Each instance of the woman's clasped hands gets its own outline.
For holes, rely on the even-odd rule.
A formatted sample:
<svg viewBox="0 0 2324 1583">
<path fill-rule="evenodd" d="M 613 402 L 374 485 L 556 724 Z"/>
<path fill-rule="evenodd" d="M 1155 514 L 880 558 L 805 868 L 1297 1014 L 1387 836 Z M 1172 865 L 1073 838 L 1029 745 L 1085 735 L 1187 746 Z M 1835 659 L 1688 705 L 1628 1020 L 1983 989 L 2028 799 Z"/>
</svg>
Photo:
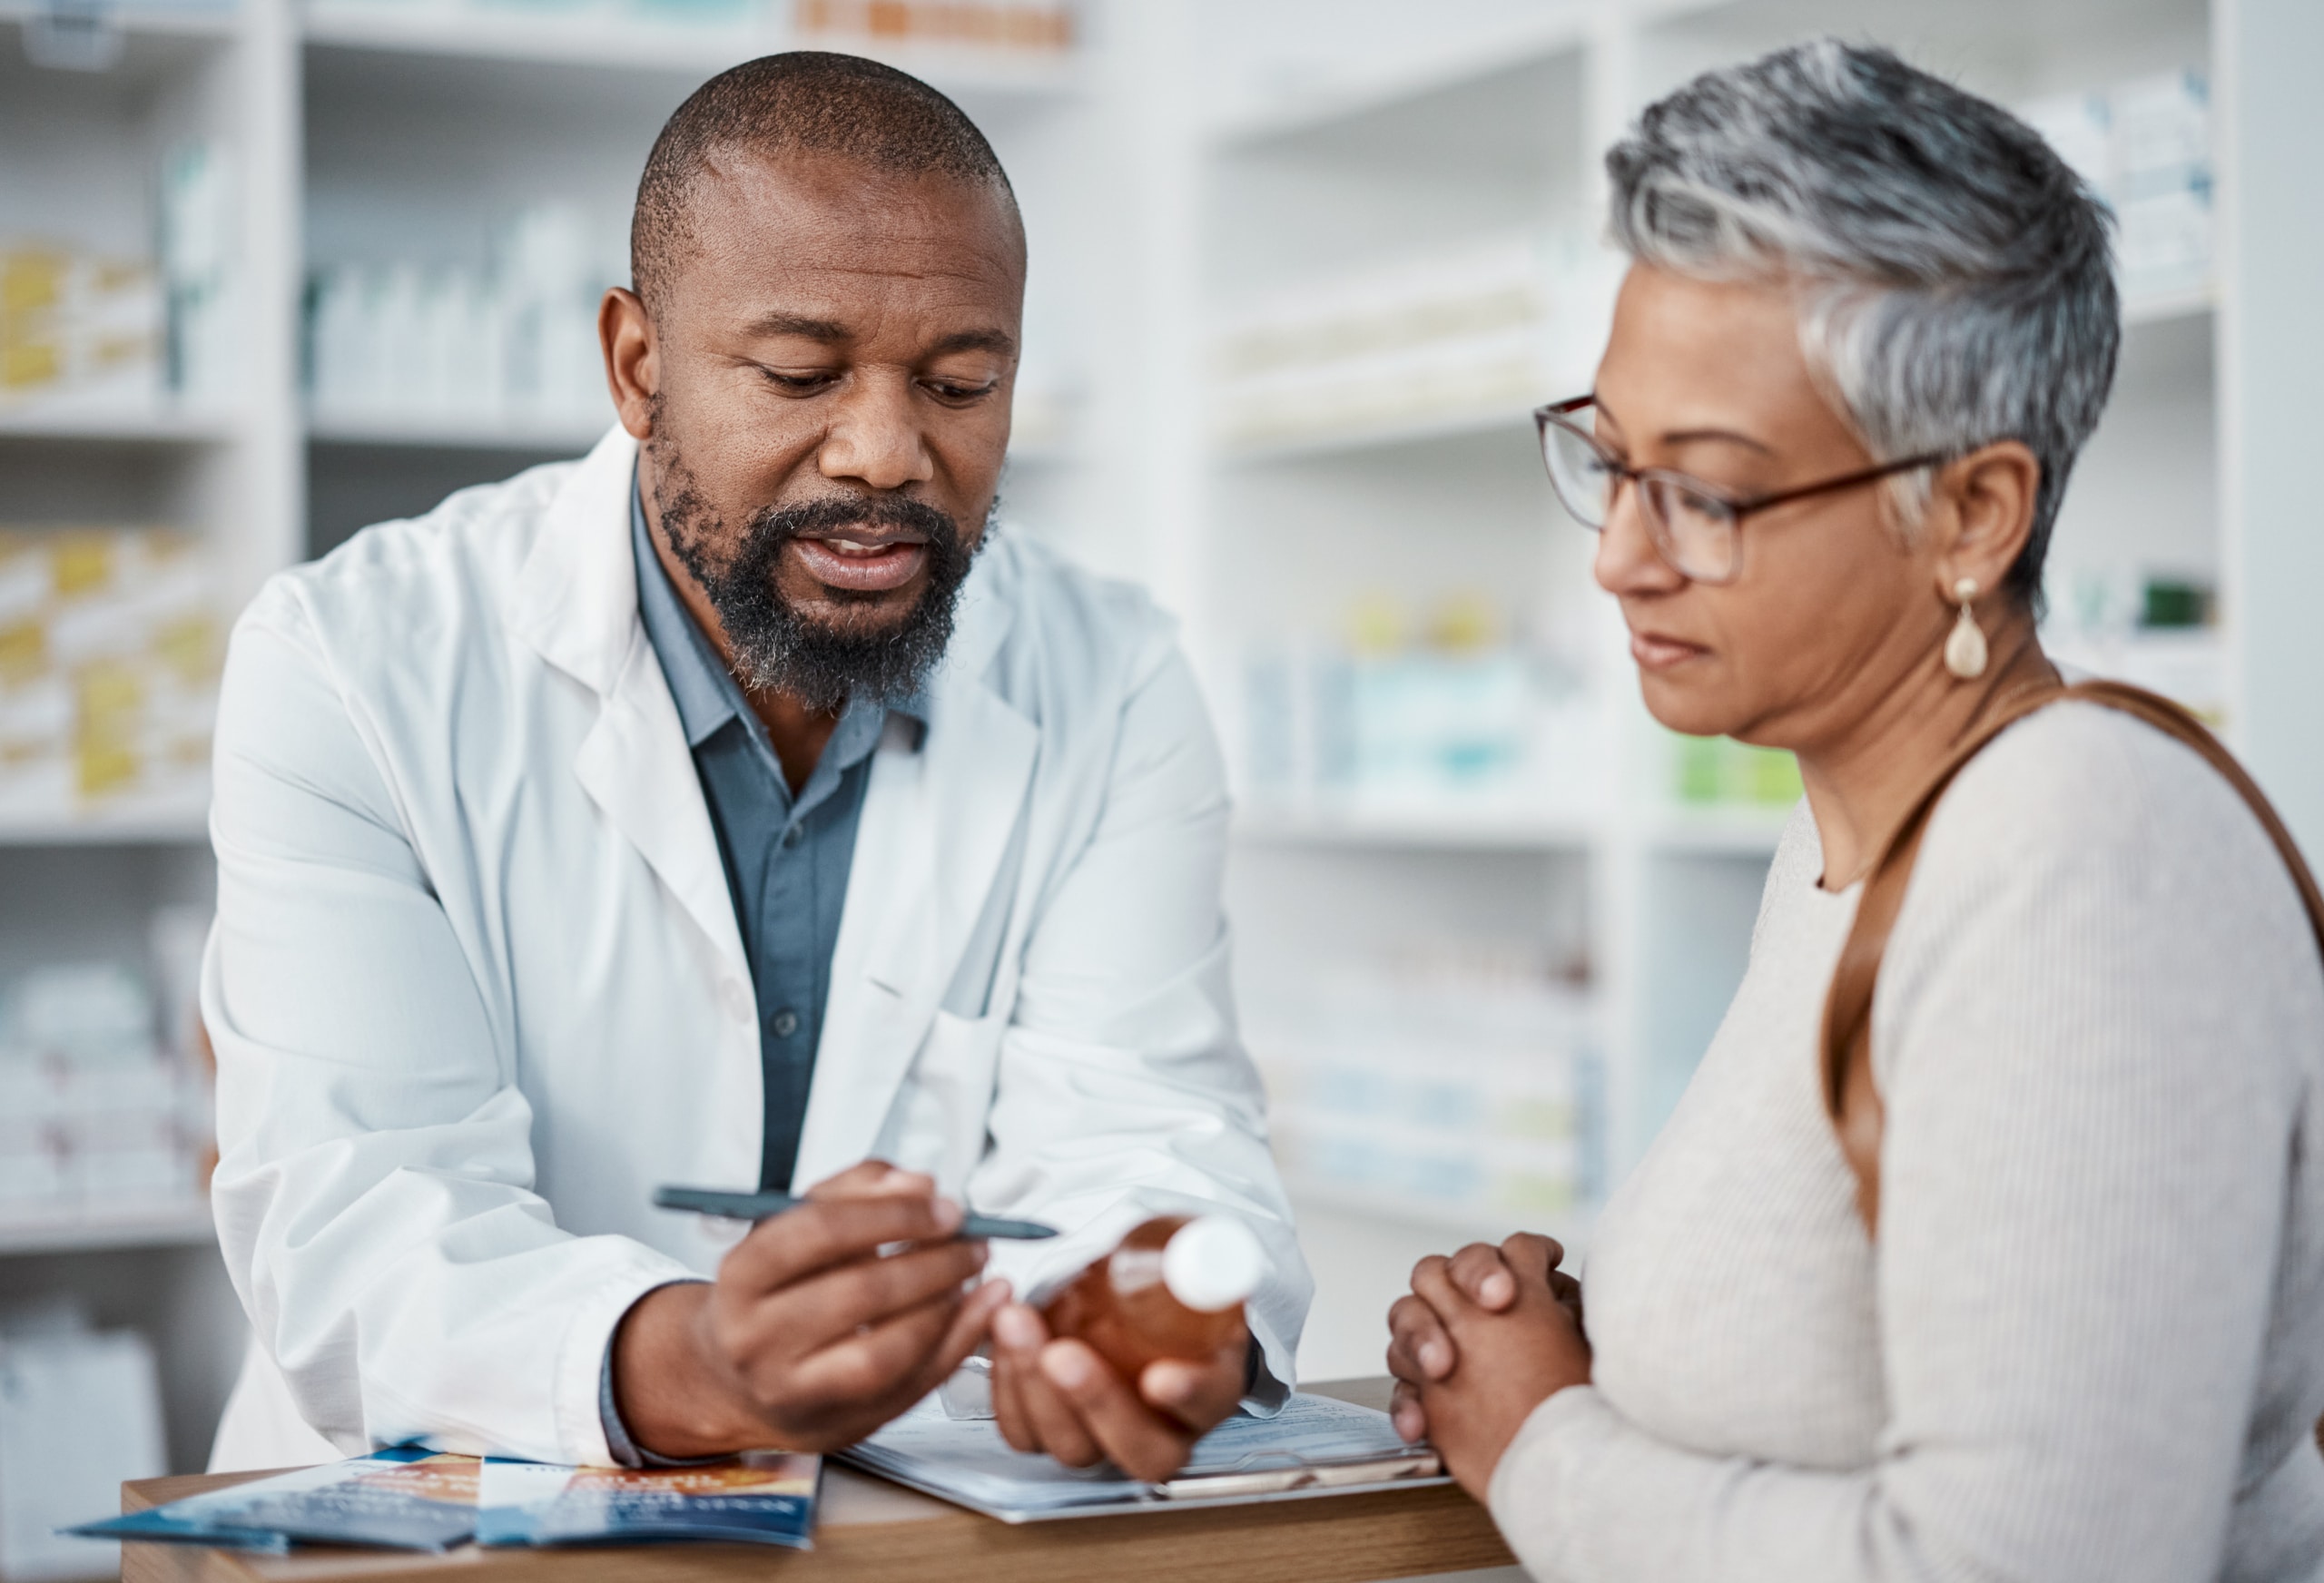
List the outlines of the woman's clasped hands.
<svg viewBox="0 0 2324 1583">
<path fill-rule="evenodd" d="M 1482 1503 L 1501 1458 L 1533 1410 L 1560 1390 L 1590 1381 L 1591 1362 L 1579 1281 L 1558 1268 L 1565 1250 L 1551 1237 L 1521 1233 L 1493 1246 L 1472 1243 L 1452 1256 L 1431 1255 L 1413 1267 L 1411 1294 L 1397 1300 L 1389 1313 L 1388 1367 L 1397 1381 L 1391 1410 L 1397 1430 L 1408 1440 L 1430 1440 L 1462 1486 Z"/>
</svg>

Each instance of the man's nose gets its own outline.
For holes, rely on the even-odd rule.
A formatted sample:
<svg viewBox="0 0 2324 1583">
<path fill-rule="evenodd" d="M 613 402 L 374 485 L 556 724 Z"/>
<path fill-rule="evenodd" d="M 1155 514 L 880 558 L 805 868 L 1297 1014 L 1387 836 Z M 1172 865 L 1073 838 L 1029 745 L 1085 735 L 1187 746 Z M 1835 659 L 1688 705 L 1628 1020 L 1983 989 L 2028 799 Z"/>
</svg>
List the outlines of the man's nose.
<svg viewBox="0 0 2324 1583">
<path fill-rule="evenodd" d="M 918 417 L 911 381 L 907 378 L 874 374 L 857 379 L 840 398 L 837 411 L 818 454 L 819 468 L 827 478 L 854 482 L 872 490 L 887 492 L 933 477 L 932 462 Z"/>
<path fill-rule="evenodd" d="M 1625 481 L 1613 490 L 1593 561 L 1593 575 L 1601 587 L 1612 595 L 1673 592 L 1689 580 L 1662 557 L 1644 518 L 1636 484 Z"/>
</svg>

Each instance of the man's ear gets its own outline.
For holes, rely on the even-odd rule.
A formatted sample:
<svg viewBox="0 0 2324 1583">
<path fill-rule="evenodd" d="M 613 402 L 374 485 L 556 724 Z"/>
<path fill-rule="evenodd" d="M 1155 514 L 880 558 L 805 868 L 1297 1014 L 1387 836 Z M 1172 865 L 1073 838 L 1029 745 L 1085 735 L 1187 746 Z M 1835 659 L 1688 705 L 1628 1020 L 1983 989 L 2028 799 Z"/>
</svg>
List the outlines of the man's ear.
<svg viewBox="0 0 2324 1583">
<path fill-rule="evenodd" d="M 2007 439 L 1977 449 L 1942 468 L 1935 482 L 1928 520 L 1938 577 L 1945 598 L 1962 579 L 1972 579 L 1985 595 L 2000 590 L 2031 536 L 2042 474 L 2041 462 L 2025 444 Z"/>
<path fill-rule="evenodd" d="M 598 329 L 609 390 L 624 429 L 641 442 L 652 438 L 652 413 L 659 387 L 658 342 L 653 320 L 640 299 L 631 290 L 616 287 L 607 290 L 600 305 Z"/>
</svg>

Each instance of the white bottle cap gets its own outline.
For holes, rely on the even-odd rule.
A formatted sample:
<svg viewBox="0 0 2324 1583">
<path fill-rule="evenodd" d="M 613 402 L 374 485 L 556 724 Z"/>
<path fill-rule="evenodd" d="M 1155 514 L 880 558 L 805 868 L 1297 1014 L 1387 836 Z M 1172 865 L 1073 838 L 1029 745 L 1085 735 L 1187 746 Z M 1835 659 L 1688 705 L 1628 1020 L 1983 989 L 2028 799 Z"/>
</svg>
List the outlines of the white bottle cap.
<svg viewBox="0 0 2324 1583">
<path fill-rule="evenodd" d="M 1208 1214 L 1194 1219 L 1173 1234 L 1163 1252 L 1164 1283 L 1173 1296 L 1189 1309 L 1208 1313 L 1222 1312 L 1248 1298 L 1257 1288 L 1265 1275 L 1265 1254 L 1256 1236 L 1239 1219 L 1221 1214 Z"/>
</svg>

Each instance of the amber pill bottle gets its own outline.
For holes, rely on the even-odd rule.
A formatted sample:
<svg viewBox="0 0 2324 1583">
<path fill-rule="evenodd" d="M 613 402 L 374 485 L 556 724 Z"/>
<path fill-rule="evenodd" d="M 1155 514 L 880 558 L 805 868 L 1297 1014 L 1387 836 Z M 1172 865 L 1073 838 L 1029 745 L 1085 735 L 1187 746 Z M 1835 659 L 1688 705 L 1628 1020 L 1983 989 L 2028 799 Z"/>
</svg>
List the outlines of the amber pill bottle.
<svg viewBox="0 0 2324 1583">
<path fill-rule="evenodd" d="M 1265 1256 L 1254 1234 L 1237 1218 L 1214 1215 L 1156 1217 L 1132 1229 L 1112 1253 L 1092 1264 L 1056 1294 L 1042 1309 L 1052 1335 L 1082 1339 L 1133 1382 L 1150 1362 L 1168 1359 L 1207 1362 L 1236 1336 L 1243 1319 L 1243 1305 L 1265 1276 Z"/>
</svg>

